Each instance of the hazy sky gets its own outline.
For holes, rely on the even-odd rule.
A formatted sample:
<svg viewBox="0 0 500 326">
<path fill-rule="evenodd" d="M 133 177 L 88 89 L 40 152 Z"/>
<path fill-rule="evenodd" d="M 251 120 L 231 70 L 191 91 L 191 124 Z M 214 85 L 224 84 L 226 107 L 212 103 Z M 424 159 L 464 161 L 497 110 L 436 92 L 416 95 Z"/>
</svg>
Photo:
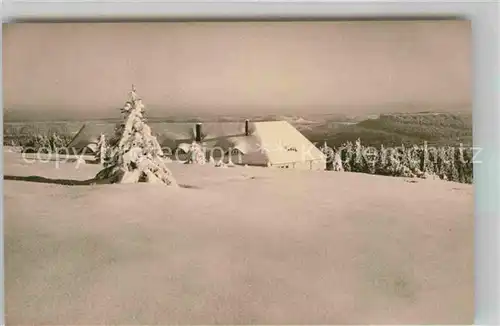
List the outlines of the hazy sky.
<svg viewBox="0 0 500 326">
<path fill-rule="evenodd" d="M 158 114 L 161 107 L 166 114 L 178 109 L 211 112 L 242 112 L 246 110 L 270 110 L 338 111 L 345 107 L 365 107 L 395 104 L 409 104 L 437 106 L 469 106 L 471 101 L 471 28 L 468 21 L 361 22 L 346 22 L 144 23 L 51 23 L 3 25 L 4 107 L 20 110 L 24 108 L 59 109 L 75 112 L 84 110 L 90 114 L 106 112 L 123 105 L 131 84 L 135 84 L 146 105 Z"/>
</svg>

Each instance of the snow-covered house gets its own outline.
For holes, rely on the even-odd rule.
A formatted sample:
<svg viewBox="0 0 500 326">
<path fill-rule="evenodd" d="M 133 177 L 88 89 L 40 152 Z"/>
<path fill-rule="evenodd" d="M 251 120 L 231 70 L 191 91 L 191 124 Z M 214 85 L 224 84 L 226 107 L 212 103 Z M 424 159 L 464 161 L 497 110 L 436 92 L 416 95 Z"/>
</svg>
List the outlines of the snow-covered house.
<svg viewBox="0 0 500 326">
<path fill-rule="evenodd" d="M 223 158 L 236 164 L 310 170 L 324 170 L 326 165 L 326 156 L 301 133 L 287 121 L 275 121 L 253 122 L 247 120 L 244 122 L 216 122 L 192 123 L 176 122 L 170 123 L 153 123 L 149 124 L 165 154 L 172 156 L 178 155 L 180 159 L 189 149 L 193 141 L 200 143 L 205 149 L 207 156 L 217 159 Z M 92 125 L 87 123 L 79 132 L 70 143 L 69 147 L 73 147 L 77 150 L 85 149 L 90 150 L 96 146 L 101 133 L 112 135 L 115 126 L 111 124 Z"/>
</svg>

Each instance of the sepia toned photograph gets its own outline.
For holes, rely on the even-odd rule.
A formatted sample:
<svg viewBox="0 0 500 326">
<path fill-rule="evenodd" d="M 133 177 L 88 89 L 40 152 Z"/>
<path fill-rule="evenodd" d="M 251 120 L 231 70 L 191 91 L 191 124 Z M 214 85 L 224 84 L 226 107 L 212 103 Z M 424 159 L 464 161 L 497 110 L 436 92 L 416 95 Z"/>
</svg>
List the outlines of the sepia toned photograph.
<svg viewBox="0 0 500 326">
<path fill-rule="evenodd" d="M 343 21 L 230 21 L 27 23 L 2 25 L 5 294 L 6 325 L 218 325 L 474 324 L 474 166 L 481 163 L 481 149 L 472 145 L 472 86 L 471 23 L 466 20 L 347 20 Z"/>
</svg>

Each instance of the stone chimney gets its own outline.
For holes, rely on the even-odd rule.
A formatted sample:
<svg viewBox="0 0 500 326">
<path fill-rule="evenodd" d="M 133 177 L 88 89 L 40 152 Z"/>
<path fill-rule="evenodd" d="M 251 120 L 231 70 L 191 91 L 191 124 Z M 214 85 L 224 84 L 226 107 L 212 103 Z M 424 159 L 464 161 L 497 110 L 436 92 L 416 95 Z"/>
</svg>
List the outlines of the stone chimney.
<svg viewBox="0 0 500 326">
<path fill-rule="evenodd" d="M 199 143 L 202 139 L 202 134 L 201 136 L 202 130 L 202 123 L 196 123 L 195 128 L 195 141 Z"/>
<path fill-rule="evenodd" d="M 245 121 L 245 136 L 249 136 L 250 135 L 249 126 L 249 121 L 247 118 Z"/>
</svg>

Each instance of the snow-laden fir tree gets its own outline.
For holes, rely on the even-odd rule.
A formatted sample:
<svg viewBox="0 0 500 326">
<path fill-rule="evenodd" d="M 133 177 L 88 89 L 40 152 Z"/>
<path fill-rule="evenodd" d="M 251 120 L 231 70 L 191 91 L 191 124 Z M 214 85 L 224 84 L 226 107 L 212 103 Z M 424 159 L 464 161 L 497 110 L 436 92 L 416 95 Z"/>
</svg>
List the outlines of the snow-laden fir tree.
<svg viewBox="0 0 500 326">
<path fill-rule="evenodd" d="M 348 141 L 343 145 L 342 146 L 340 150 L 341 152 L 341 156 L 343 164 L 344 170 L 348 172 L 352 172 L 352 161 L 354 156 L 353 153 L 353 146 L 352 142 Z"/>
<path fill-rule="evenodd" d="M 405 144 L 401 144 L 401 147 L 396 149 L 398 162 L 395 176 L 406 177 L 411 177 L 411 178 L 415 177 L 415 175 L 411 169 L 410 162 L 411 158 L 409 154 L 409 150 L 403 145 Z"/>
<path fill-rule="evenodd" d="M 464 151 L 463 152 L 464 169 L 465 181 L 467 183 L 473 183 L 473 161 L 474 153 L 472 149 L 473 148 L 466 148 L 462 150 Z"/>
<path fill-rule="evenodd" d="M 387 175 L 393 176 L 397 176 L 400 169 L 400 161 L 398 157 L 398 152 L 396 148 L 388 148 L 386 152 L 387 158 L 386 171 L 387 169 Z"/>
<path fill-rule="evenodd" d="M 108 156 L 104 164 L 104 169 L 97 174 L 95 178 L 96 181 L 102 180 L 111 183 L 135 183 L 139 182 L 160 183 L 171 186 L 176 186 L 177 184 L 172 174 L 163 161 L 163 153 L 157 140 L 152 134 L 149 126 L 145 123 L 144 112 L 144 106 L 141 99 L 137 95 L 133 86 L 128 100 L 122 110 L 123 118 L 123 122 L 116 126 L 114 136 L 109 140 Z"/>
<path fill-rule="evenodd" d="M 376 167 L 378 159 L 379 154 L 378 150 L 374 147 L 366 147 L 362 149 L 363 156 L 362 154 L 363 170 L 362 172 L 371 174 L 375 174 L 376 172 Z"/>
<path fill-rule="evenodd" d="M 52 152 L 54 153 L 59 152 L 60 149 L 64 147 L 64 145 L 65 145 L 63 140 L 58 134 L 54 132 L 51 136 L 49 140 L 49 146 Z"/>
<path fill-rule="evenodd" d="M 387 151 L 385 147 L 384 147 L 382 143 L 378 152 L 377 161 L 375 165 L 375 173 L 381 175 L 386 175 L 391 174 L 388 172 L 387 161 Z"/>
<path fill-rule="evenodd" d="M 333 149 L 329 147 L 326 141 L 324 141 L 323 145 L 318 149 L 325 155 L 326 165 L 326 170 L 333 170 L 333 165 L 334 153 Z"/>
<path fill-rule="evenodd" d="M 361 144 L 361 140 L 358 138 L 355 142 L 355 147 L 353 153 L 352 165 L 351 166 L 353 172 L 366 172 L 364 167 L 363 156 L 363 152 Z"/>
<path fill-rule="evenodd" d="M 459 179 L 458 166 L 458 162 L 456 158 L 455 152 L 458 151 L 452 146 L 448 146 L 446 150 L 446 154 L 449 161 L 448 173 L 447 178 L 448 176 L 448 180 L 458 182 L 460 178 Z"/>
<path fill-rule="evenodd" d="M 403 167 L 407 167 L 409 170 L 410 166 L 410 158 L 408 154 L 408 150 L 404 144 L 403 142 L 399 150 L 399 155 L 400 165 Z"/>
<path fill-rule="evenodd" d="M 439 177 L 439 163 L 438 165 L 439 157 L 439 152 L 437 148 L 433 146 L 429 148 L 428 147 L 429 158 L 430 166 L 431 164 L 430 172 L 429 172 L 434 178 Z"/>
<path fill-rule="evenodd" d="M 461 183 L 466 183 L 465 166 L 464 151 L 462 142 L 461 144 L 460 142 L 458 150 L 455 151 L 455 164 L 457 169 L 458 177 L 458 181 Z"/>
<path fill-rule="evenodd" d="M 344 172 L 340 150 L 335 150 L 333 155 L 332 170 L 332 171 L 343 172 Z"/>
<path fill-rule="evenodd" d="M 408 177 L 416 177 L 422 174 L 419 167 L 420 161 L 418 158 L 418 151 L 415 150 L 416 147 L 418 150 L 418 146 L 415 145 L 406 147 L 403 143 L 402 147 L 403 149 L 403 166 L 406 167 L 405 171 L 407 171 Z"/>
<path fill-rule="evenodd" d="M 387 165 L 388 175 L 399 177 L 415 177 L 414 173 L 410 169 L 407 157 L 407 153 L 405 149 L 404 145 L 398 148 L 393 148 L 389 149 L 388 154 L 388 158 Z"/>
<path fill-rule="evenodd" d="M 95 154 L 95 160 L 99 162 L 100 164 L 104 164 L 108 158 L 107 155 L 107 145 L 106 138 L 104 134 L 101 134 L 100 136 L 96 147 L 97 147 Z"/>
<path fill-rule="evenodd" d="M 422 150 L 419 146 L 415 145 L 414 145 L 408 149 L 409 153 L 408 154 L 409 163 L 409 167 L 413 174 L 417 177 L 421 177 L 425 174 L 424 173 L 421 168 L 420 164 L 421 160 L 420 158 L 421 156 Z"/>
<path fill-rule="evenodd" d="M 431 160 L 429 151 L 427 141 L 424 141 L 424 143 L 420 156 L 421 161 L 420 166 L 421 171 L 425 174 L 432 174 L 433 170 L 433 164 Z"/>
<path fill-rule="evenodd" d="M 447 156 L 447 152 L 445 148 L 444 147 L 440 147 L 439 149 L 438 147 L 437 158 L 437 173 L 440 178 L 446 180 L 448 180 L 448 175 L 450 170 L 449 165 L 450 167 L 450 162 L 448 157 Z"/>
<path fill-rule="evenodd" d="M 37 134 L 36 136 L 36 140 L 35 142 L 38 148 L 44 150 L 42 151 L 46 153 L 50 152 L 50 141 L 47 135 Z"/>
</svg>

